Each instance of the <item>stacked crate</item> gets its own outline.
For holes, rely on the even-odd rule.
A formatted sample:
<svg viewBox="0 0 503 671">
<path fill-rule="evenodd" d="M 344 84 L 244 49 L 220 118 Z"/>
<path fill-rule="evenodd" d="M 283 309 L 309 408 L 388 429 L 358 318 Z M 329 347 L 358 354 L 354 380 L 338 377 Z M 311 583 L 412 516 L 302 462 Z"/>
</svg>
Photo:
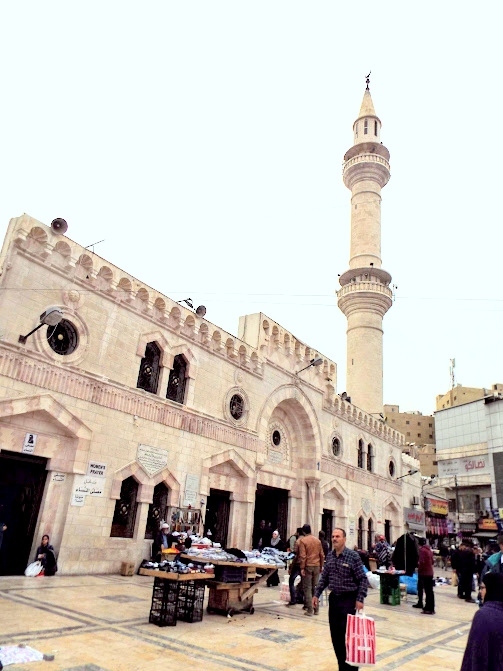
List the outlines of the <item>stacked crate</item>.
<svg viewBox="0 0 503 671">
<path fill-rule="evenodd" d="M 177 621 L 177 607 L 179 587 L 180 583 L 173 581 L 155 577 L 154 582 L 149 622 L 161 626 L 175 626 Z"/>
</svg>

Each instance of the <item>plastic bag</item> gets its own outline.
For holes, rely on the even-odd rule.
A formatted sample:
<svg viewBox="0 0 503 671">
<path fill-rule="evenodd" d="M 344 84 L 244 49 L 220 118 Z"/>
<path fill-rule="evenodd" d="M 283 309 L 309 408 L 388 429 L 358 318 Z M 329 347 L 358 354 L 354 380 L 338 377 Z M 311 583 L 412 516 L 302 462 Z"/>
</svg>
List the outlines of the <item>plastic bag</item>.
<svg viewBox="0 0 503 671">
<path fill-rule="evenodd" d="M 371 588 L 378 589 L 380 588 L 380 578 L 378 575 L 374 574 L 371 572 L 367 572 L 367 579 L 369 584 Z"/>
<path fill-rule="evenodd" d="M 375 623 L 374 619 L 366 616 L 362 611 L 358 611 L 356 615 L 348 614 L 347 618 L 346 639 L 346 664 L 353 666 L 374 666 L 376 662 L 376 642 Z"/>
<path fill-rule="evenodd" d="M 25 570 L 25 576 L 30 577 L 35 577 L 39 575 L 43 570 L 43 567 L 41 562 L 39 561 L 35 561 L 28 565 L 26 569 Z"/>
<path fill-rule="evenodd" d="M 399 582 L 406 585 L 407 590 L 406 591 L 407 594 L 416 595 L 418 594 L 418 574 L 415 572 L 413 576 L 401 575 L 399 579 Z"/>
</svg>

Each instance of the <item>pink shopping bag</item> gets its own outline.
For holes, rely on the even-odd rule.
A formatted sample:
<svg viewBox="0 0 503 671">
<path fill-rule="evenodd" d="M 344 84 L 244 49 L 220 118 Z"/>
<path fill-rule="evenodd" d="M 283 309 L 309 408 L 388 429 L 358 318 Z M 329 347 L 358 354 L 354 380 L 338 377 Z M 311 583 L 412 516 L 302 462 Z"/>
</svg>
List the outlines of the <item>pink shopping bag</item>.
<svg viewBox="0 0 503 671">
<path fill-rule="evenodd" d="M 360 611 L 355 615 L 347 615 L 346 643 L 346 663 L 352 666 L 373 666 L 376 662 L 376 644 L 375 623 L 373 618 L 368 617 Z"/>
</svg>

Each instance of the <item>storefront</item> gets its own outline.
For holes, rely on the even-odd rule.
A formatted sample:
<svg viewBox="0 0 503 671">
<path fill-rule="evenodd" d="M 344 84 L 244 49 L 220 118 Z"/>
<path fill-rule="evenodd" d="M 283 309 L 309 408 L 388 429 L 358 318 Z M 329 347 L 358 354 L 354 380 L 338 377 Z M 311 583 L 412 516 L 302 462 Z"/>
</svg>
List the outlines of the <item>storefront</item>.
<svg viewBox="0 0 503 671">
<path fill-rule="evenodd" d="M 449 536 L 449 527 L 447 518 L 448 512 L 448 501 L 443 499 L 430 497 L 428 495 L 425 499 L 426 527 L 426 534 L 432 546 L 439 546 L 444 538 Z"/>
</svg>

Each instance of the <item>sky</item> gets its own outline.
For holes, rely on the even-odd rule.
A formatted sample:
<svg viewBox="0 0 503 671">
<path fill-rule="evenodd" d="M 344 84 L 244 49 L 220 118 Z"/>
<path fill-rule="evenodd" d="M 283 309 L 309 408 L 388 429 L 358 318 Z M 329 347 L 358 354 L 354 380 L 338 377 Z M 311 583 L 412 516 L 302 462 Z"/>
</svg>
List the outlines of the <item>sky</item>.
<svg viewBox="0 0 503 671">
<path fill-rule="evenodd" d="M 107 0 L 47 2 L 12 2 L 0 4 L 0 89 L 0 237 L 11 219 L 25 212 L 48 225 L 56 216 L 67 219 L 69 237 L 175 301 L 190 297 L 195 305 L 205 304 L 209 321 L 237 336 L 239 315 L 262 312 L 318 352 L 338 363 L 337 393 L 345 391 L 346 319 L 337 307 L 338 275 L 349 268 L 350 193 L 341 181 L 342 157 L 353 144 L 352 126 L 360 108 L 368 71 L 374 107 L 382 123 L 381 139 L 391 154 L 391 180 L 382 192 L 382 266 L 393 276 L 395 302 L 384 319 L 384 402 L 428 414 L 435 410 L 435 397 L 451 388 L 450 361 L 455 358 L 455 383 L 483 388 L 503 380 L 499 338 L 503 329 L 501 176 L 502 164 L 496 140 L 503 132 L 500 98 L 502 2 L 385 2 L 195 0 L 191 2 Z"/>
</svg>

